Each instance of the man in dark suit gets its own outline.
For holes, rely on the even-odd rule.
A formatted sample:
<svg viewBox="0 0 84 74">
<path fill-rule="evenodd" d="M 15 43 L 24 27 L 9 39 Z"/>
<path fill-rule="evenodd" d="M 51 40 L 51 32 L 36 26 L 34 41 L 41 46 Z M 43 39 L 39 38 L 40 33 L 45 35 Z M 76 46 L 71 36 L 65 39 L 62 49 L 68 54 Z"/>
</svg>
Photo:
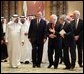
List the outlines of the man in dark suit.
<svg viewBox="0 0 84 74">
<path fill-rule="evenodd" d="M 3 23 L 3 17 L 1 17 L 1 21 L 0 28 L 0 42 L 1 54 L 0 53 L 1 57 L 1 63 L 3 59 L 3 50 L 2 46 L 4 42 L 3 37 L 3 26 L 2 21 Z"/>
<path fill-rule="evenodd" d="M 83 20 L 82 20 L 78 17 L 80 17 L 80 12 L 76 10 L 73 12 L 73 17 L 74 19 L 71 23 L 73 29 L 74 37 L 77 47 L 78 53 L 78 63 L 80 67 L 83 67 L 82 62 L 83 61 L 82 58 L 82 53 L 83 49 L 82 51 L 83 47 Z"/>
<path fill-rule="evenodd" d="M 4 22 L 4 17 L 1 17 L 0 32 L 0 42 L 1 54 L 1 61 L 3 62 L 7 62 L 7 60 L 6 60 L 8 56 L 7 51 L 7 47 L 5 43 L 5 39 L 3 38 L 5 38 L 4 25 L 5 25 Z"/>
<path fill-rule="evenodd" d="M 61 15 L 59 19 L 60 25 L 59 24 L 60 28 L 60 33 L 59 31 L 62 41 L 62 45 L 64 58 L 63 59 L 64 63 L 66 67 L 65 69 L 74 69 L 76 60 L 76 55 L 75 46 L 75 42 L 73 38 L 74 38 L 73 33 L 73 32 L 72 28 L 70 24 L 66 22 L 66 15 Z M 71 61 L 71 62 L 70 64 L 69 53 L 69 47 L 70 47 Z"/>
<path fill-rule="evenodd" d="M 1 21 L 0 28 L 0 42 L 1 54 L 1 60 L 5 59 L 4 58 L 4 55 L 3 52 L 4 54 L 3 50 L 4 52 L 3 47 L 4 40 L 3 29 L 3 25 L 4 19 L 3 21 L 4 17 L 1 17 Z"/>
<path fill-rule="evenodd" d="M 48 23 L 47 30 L 47 35 L 49 39 L 48 42 L 48 56 L 49 64 L 48 68 L 49 68 L 53 67 L 51 66 L 54 65 L 54 69 L 57 69 L 59 61 L 59 53 L 60 55 L 59 50 L 60 52 L 59 46 L 60 38 L 59 37 L 59 33 L 60 29 L 58 27 L 57 20 L 57 16 L 53 14 L 50 16 L 50 22 Z M 53 55 L 55 52 L 55 57 L 54 55 L 55 60 L 53 60 Z"/>
<path fill-rule="evenodd" d="M 4 18 L 1 18 L 0 30 L 0 46 L 3 42 L 3 31 L 2 20 Z"/>
<path fill-rule="evenodd" d="M 44 42 L 45 42 L 47 37 L 46 36 L 46 21 L 42 19 L 42 13 L 40 12 L 38 12 L 35 19 L 31 20 L 31 22 L 29 30 L 28 37 L 32 45 L 32 59 L 34 69 L 36 66 L 39 67 L 40 67 L 42 61 L 43 47 Z"/>
</svg>

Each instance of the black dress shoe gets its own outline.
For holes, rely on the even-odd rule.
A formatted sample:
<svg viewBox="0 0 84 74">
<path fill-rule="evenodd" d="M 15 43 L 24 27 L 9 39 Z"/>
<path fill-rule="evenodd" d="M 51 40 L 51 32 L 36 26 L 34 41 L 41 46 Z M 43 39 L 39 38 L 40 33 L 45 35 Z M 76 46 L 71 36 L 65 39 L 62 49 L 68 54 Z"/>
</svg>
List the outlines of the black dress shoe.
<svg viewBox="0 0 84 74">
<path fill-rule="evenodd" d="M 37 65 L 38 68 L 40 68 L 40 65 Z"/>
<path fill-rule="evenodd" d="M 19 62 L 22 64 L 23 64 L 23 62 Z"/>
<path fill-rule="evenodd" d="M 25 61 L 24 65 L 25 64 L 29 64 L 29 61 Z"/>
<path fill-rule="evenodd" d="M 78 65 L 82 68 L 84 66 L 82 65 Z"/>
<path fill-rule="evenodd" d="M 70 69 L 70 67 L 66 67 L 65 69 L 64 67 L 64 71 L 66 69 Z"/>
<path fill-rule="evenodd" d="M 37 65 L 33 64 L 33 68 L 37 67 L 35 66 Z"/>
<path fill-rule="evenodd" d="M 70 69 L 72 70 L 76 67 L 73 66 L 72 65 Z"/>
<path fill-rule="evenodd" d="M 62 60 L 58 63 L 61 64 L 62 64 L 63 61 Z"/>
<path fill-rule="evenodd" d="M 51 68 L 52 66 L 53 65 L 49 65 L 48 68 Z"/>
<path fill-rule="evenodd" d="M 54 69 L 57 69 L 57 67 L 54 67 Z"/>
<path fill-rule="evenodd" d="M 7 60 L 4 60 L 4 62 L 7 62 Z"/>
</svg>

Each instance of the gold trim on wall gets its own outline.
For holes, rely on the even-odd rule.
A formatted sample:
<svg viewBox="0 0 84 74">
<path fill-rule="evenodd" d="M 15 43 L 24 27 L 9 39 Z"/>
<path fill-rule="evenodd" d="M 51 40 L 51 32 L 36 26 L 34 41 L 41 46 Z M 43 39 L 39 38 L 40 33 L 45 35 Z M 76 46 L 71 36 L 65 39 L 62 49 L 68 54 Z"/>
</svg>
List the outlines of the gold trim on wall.
<svg viewBox="0 0 84 74">
<path fill-rule="evenodd" d="M 48 21 L 50 17 L 50 3 L 51 5 L 50 1 L 46 1 L 45 4 L 45 17 Z"/>
<path fill-rule="evenodd" d="M 23 12 L 23 1 L 17 1 L 17 10 L 16 11 L 19 16 L 22 16 Z"/>
</svg>

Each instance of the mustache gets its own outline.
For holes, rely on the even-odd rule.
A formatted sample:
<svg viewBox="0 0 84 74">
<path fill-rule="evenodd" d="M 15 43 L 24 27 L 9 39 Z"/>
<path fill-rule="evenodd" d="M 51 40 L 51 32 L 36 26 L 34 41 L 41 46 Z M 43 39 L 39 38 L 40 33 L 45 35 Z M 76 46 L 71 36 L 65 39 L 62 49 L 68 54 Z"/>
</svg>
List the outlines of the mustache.
<svg viewBox="0 0 84 74">
<path fill-rule="evenodd" d="M 22 24 L 26 21 L 24 20 L 20 20 Z"/>
<path fill-rule="evenodd" d="M 18 23 L 18 18 L 13 21 L 16 23 Z"/>
</svg>

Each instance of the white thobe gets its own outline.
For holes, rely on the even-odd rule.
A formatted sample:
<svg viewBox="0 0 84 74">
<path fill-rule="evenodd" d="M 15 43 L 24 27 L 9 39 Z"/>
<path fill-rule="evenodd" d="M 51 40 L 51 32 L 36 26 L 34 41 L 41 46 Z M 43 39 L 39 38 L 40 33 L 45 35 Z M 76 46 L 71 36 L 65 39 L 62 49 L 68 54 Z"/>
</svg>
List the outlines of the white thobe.
<svg viewBox="0 0 84 74">
<path fill-rule="evenodd" d="M 43 50 L 43 55 L 42 62 L 47 63 L 48 63 L 48 52 L 47 54 L 48 46 L 48 37 L 44 45 Z"/>
<path fill-rule="evenodd" d="M 23 44 L 25 45 L 21 46 L 21 62 L 30 61 L 31 61 L 31 48 L 32 50 L 31 44 L 28 39 L 28 35 L 25 35 L 26 32 L 28 34 L 30 23 L 31 22 L 27 21 L 22 25 L 21 32 L 21 41 L 25 43 Z"/>
<path fill-rule="evenodd" d="M 8 23 L 6 30 L 6 42 L 8 42 L 8 46 L 7 44 L 8 49 L 9 63 L 11 67 L 18 67 L 20 64 L 20 59 L 21 57 L 20 58 L 21 54 L 20 52 L 21 52 L 20 46 L 21 48 L 21 40 L 20 42 L 21 38 L 20 40 L 21 34 L 21 24 L 17 23 L 13 23 L 13 22 L 9 24 Z"/>
<path fill-rule="evenodd" d="M 3 24 L 3 31 L 5 34 L 6 30 L 6 24 Z"/>
<path fill-rule="evenodd" d="M 44 63 L 48 63 L 48 37 L 44 45 L 43 50 L 43 55 L 42 62 Z M 47 23 L 48 25 L 49 21 L 47 20 L 45 20 Z"/>
</svg>

